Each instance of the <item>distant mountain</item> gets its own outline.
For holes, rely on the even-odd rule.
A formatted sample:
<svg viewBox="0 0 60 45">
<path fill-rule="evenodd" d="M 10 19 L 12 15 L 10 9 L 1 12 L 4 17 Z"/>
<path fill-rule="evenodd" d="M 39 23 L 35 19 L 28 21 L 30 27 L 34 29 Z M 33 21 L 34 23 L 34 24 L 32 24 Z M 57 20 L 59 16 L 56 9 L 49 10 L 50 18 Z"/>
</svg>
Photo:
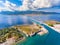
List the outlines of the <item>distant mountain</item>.
<svg viewBox="0 0 60 45">
<path fill-rule="evenodd" d="M 38 11 L 16 11 L 12 12 L 8 11 L 4 11 L 0 12 L 0 14 L 5 15 L 19 15 L 30 14 L 60 14 L 60 13 L 54 12 L 50 12 Z"/>
</svg>

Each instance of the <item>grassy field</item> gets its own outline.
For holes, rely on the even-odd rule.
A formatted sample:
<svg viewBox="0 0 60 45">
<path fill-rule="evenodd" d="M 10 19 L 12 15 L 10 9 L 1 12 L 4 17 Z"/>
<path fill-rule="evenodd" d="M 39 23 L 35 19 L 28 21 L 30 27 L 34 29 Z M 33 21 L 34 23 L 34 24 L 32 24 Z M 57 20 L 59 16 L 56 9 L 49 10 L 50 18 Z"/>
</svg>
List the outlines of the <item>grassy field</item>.
<svg viewBox="0 0 60 45">
<path fill-rule="evenodd" d="M 17 29 L 21 29 L 19 30 L 23 32 L 26 34 L 30 35 L 34 33 L 39 31 L 41 28 L 41 26 L 35 25 L 22 25 L 20 26 L 16 26 Z"/>
</svg>

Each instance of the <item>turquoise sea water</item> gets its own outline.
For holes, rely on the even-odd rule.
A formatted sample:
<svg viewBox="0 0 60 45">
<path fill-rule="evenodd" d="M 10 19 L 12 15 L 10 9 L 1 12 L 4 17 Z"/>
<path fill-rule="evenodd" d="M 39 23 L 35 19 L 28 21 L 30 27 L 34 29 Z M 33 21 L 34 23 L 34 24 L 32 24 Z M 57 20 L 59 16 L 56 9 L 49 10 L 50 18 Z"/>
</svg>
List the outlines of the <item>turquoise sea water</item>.
<svg viewBox="0 0 60 45">
<path fill-rule="evenodd" d="M 42 35 L 43 36 L 37 35 L 32 37 L 28 37 L 25 41 L 19 43 L 16 45 L 60 45 L 60 33 L 57 32 L 47 26 L 43 24 L 41 25 L 43 26 L 50 32 L 48 34 Z"/>
<path fill-rule="evenodd" d="M 34 19 L 36 20 L 31 20 L 34 22 L 42 26 L 49 31 L 48 32 L 48 33 L 46 37 L 44 38 L 45 40 L 43 43 L 43 45 L 60 45 L 60 33 L 56 32 L 55 30 L 43 23 L 40 23 L 38 18 L 38 20 Z M 42 43 L 39 44 L 42 45 Z M 45 33 L 45 35 L 46 35 L 46 34 Z M 42 37 L 41 36 L 41 38 L 42 38 Z"/>
<path fill-rule="evenodd" d="M 42 36 L 41 36 L 37 34 L 38 35 L 36 35 L 32 37 L 28 37 L 23 41 L 22 42 L 17 44 L 18 45 L 43 45 L 45 41 L 47 34 Z"/>
<path fill-rule="evenodd" d="M 42 36 L 35 34 L 37 35 L 32 37 L 28 37 L 23 41 L 18 43 L 17 45 L 60 45 L 60 33 L 57 32 L 47 26 L 43 24 L 41 25 L 44 26 L 49 32 L 49 33 Z M 9 27 L 15 25 L 29 24 L 31 24 L 32 23 L 29 16 L 25 16 L 17 15 L 18 16 L 14 15 L 13 16 L 11 15 L 0 15 L 0 29 L 3 28 Z M 60 15 L 51 14 L 53 15 L 48 14 L 50 15 L 44 15 L 38 16 L 34 16 L 30 17 L 33 18 L 39 21 L 40 19 L 40 21 L 53 20 L 60 21 Z"/>
<path fill-rule="evenodd" d="M 45 27 L 49 32 L 48 36 L 47 36 L 45 41 L 44 44 L 45 45 L 60 45 L 60 33 L 59 33 L 55 31 L 53 30 L 55 29 L 52 29 L 46 25 L 44 24 L 40 24 Z"/>
<path fill-rule="evenodd" d="M 53 29 L 48 26 L 44 24 L 40 24 L 40 22 L 35 22 L 38 23 L 40 25 L 44 26 L 44 29 L 45 27 L 48 31 L 48 33 L 44 35 L 41 36 L 37 34 L 35 36 L 27 38 L 26 40 L 21 43 L 16 44 L 19 45 L 60 45 L 60 33 L 59 33 L 55 31 L 53 30 L 55 29 Z"/>
<path fill-rule="evenodd" d="M 60 33 L 58 33 L 58 32 L 54 31 L 54 29 L 52 29 L 46 25 L 43 24 L 40 24 L 41 25 L 44 26 L 48 30 L 49 33 L 41 36 L 37 34 L 36 36 L 33 37 L 29 37 L 24 41 L 23 42 L 19 43 L 17 45 L 60 45 Z M 56 20 L 56 21 L 60 21 L 59 19 L 60 19 L 60 16 L 56 16 L 57 15 L 53 16 L 54 15 L 40 16 L 40 17 L 39 16 L 35 16 L 35 17 L 33 16 L 32 19 L 35 19 L 35 20 L 40 21 L 44 20 L 45 21 L 45 20 Z M 39 24 L 39 22 L 37 22 Z M 44 19 L 44 18 L 46 18 Z M 51 16 L 51 17 L 50 16 Z M 56 16 L 56 17 L 55 16 Z M 57 19 L 58 19 L 58 20 Z"/>
</svg>

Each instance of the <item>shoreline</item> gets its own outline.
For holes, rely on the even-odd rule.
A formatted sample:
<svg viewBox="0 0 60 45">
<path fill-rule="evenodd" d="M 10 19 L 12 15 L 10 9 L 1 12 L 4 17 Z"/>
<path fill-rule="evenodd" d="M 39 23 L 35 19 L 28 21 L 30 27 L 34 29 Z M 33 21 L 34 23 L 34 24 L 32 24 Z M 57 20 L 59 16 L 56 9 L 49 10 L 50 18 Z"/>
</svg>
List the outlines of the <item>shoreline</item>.
<svg viewBox="0 0 60 45">
<path fill-rule="evenodd" d="M 15 45 L 19 43 L 20 41 L 20 43 L 24 41 L 25 40 L 25 36 L 23 39 L 15 43 Z"/>
<path fill-rule="evenodd" d="M 60 31 L 57 30 L 53 27 L 49 26 L 46 24 L 44 24 L 51 28 L 55 31 L 59 33 L 60 33 Z"/>
<path fill-rule="evenodd" d="M 49 33 L 47 32 L 49 31 L 42 26 L 43 28 L 40 30 L 42 31 L 37 33 L 37 34 L 42 35 Z"/>
</svg>

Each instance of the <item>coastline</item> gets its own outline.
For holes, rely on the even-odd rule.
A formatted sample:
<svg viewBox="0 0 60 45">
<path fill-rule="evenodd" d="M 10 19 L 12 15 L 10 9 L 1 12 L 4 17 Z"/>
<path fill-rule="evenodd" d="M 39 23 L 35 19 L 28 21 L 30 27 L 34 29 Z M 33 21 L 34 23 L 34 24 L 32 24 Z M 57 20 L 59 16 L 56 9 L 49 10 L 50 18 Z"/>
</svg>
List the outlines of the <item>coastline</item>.
<svg viewBox="0 0 60 45">
<path fill-rule="evenodd" d="M 15 45 L 17 45 L 19 43 L 23 42 L 25 40 L 25 36 L 23 39 L 15 43 Z"/>
<path fill-rule="evenodd" d="M 42 27 L 41 32 L 36 33 L 39 34 L 41 36 L 45 34 L 49 33 L 48 30 L 46 30 L 42 25 L 43 29 Z"/>
<path fill-rule="evenodd" d="M 53 30 L 58 32 L 59 34 L 60 32 L 60 31 L 54 28 L 55 27 L 48 26 L 48 25 L 44 23 L 44 24 L 53 29 Z"/>
</svg>

